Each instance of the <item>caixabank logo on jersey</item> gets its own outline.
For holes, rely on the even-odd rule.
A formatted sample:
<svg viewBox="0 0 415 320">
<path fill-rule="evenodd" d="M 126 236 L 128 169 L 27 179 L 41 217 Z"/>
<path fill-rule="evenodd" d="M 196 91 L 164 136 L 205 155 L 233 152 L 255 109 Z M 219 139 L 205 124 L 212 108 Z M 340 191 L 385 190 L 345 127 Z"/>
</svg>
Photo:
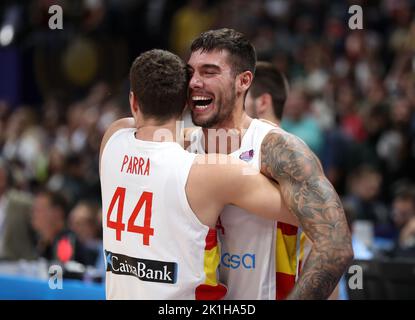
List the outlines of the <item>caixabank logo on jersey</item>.
<svg viewBox="0 0 415 320">
<path fill-rule="evenodd" d="M 143 281 L 167 283 L 172 284 L 176 283 L 177 279 L 177 270 L 178 268 L 177 263 L 136 258 L 120 254 L 115 253 L 105 250 L 106 262 L 106 271 L 109 271 L 115 274 L 134 276 Z"/>
</svg>

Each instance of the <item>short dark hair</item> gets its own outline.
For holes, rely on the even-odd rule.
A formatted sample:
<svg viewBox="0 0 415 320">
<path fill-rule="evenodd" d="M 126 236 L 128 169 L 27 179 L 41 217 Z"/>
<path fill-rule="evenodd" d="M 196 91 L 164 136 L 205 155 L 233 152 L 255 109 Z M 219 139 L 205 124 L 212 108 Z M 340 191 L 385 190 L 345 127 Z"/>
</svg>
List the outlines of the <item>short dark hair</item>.
<svg viewBox="0 0 415 320">
<path fill-rule="evenodd" d="M 155 49 L 145 52 L 138 56 L 133 63 L 130 70 L 130 83 L 131 89 L 137 99 L 139 106 L 144 118 L 153 118 L 161 121 L 165 121 L 175 117 L 179 117 L 183 113 L 186 103 L 187 98 L 188 82 L 189 79 L 185 63 L 176 55 L 164 50 Z"/>
<path fill-rule="evenodd" d="M 252 96 L 252 97 L 256 98 L 262 94 L 267 93 L 271 95 L 272 99 L 273 109 L 275 116 L 279 119 L 281 119 L 283 114 L 284 108 L 288 93 L 288 82 L 283 74 L 272 64 L 268 62 L 259 61 L 256 65 L 256 69 L 254 79 L 252 84 L 249 90 Z"/>
<path fill-rule="evenodd" d="M 55 208 L 60 209 L 63 214 L 63 218 L 65 219 L 68 215 L 69 211 L 69 204 L 67 200 L 64 195 L 58 192 L 49 190 L 50 189 L 43 188 L 39 188 L 36 193 L 37 196 L 43 196 L 47 198 L 51 206 L 51 207 Z"/>
<path fill-rule="evenodd" d="M 191 43 L 191 53 L 202 49 L 202 52 L 209 52 L 215 50 L 224 50 L 228 51 L 230 55 L 229 58 L 233 73 L 236 75 L 245 71 L 251 71 L 253 75 L 255 73 L 256 55 L 255 49 L 245 35 L 232 29 L 222 28 L 223 29 L 211 30 L 204 32 Z"/>
<path fill-rule="evenodd" d="M 395 197 L 393 198 L 400 200 L 410 201 L 412 202 L 414 207 L 415 207 L 415 186 L 410 184 L 406 184 L 399 186 L 395 191 Z"/>
</svg>

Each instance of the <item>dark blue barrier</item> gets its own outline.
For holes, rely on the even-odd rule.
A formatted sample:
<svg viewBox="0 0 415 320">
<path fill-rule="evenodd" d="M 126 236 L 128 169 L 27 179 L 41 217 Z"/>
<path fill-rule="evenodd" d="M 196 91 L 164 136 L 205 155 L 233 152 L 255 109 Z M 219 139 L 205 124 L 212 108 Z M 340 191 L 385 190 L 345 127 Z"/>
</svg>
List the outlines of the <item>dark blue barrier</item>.
<svg viewBox="0 0 415 320">
<path fill-rule="evenodd" d="M 105 300 L 105 288 L 104 284 L 86 283 L 76 280 L 64 280 L 62 284 L 62 289 L 50 289 L 48 281 L 36 279 L 6 275 L 0 275 L 0 299 L 3 300 L 7 299 L 8 300 Z"/>
</svg>

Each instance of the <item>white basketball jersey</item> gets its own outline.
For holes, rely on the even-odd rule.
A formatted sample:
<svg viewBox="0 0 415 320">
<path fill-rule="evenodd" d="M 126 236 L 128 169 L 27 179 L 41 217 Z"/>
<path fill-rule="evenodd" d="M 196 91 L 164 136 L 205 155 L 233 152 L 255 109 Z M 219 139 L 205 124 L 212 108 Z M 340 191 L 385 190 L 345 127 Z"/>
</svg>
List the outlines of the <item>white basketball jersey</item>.
<svg viewBox="0 0 415 320">
<path fill-rule="evenodd" d="M 221 245 L 220 279 L 228 288 L 228 293 L 225 299 L 275 299 L 276 295 L 276 273 L 275 263 L 277 222 L 255 216 L 242 209 L 235 206 L 227 206 L 221 214 L 217 228 Z M 279 130 L 275 126 L 254 118 L 242 138 L 240 149 L 230 155 L 243 160 L 260 170 L 260 161 L 261 145 L 264 138 L 271 130 Z M 192 146 L 194 152 L 204 153 L 203 132 L 199 129 L 193 133 L 192 141 L 198 141 Z"/>
<path fill-rule="evenodd" d="M 106 299 L 196 299 L 196 289 L 206 281 L 205 260 L 206 239 L 210 229 L 201 223 L 190 208 L 186 197 L 185 186 L 195 155 L 184 150 L 179 144 L 171 142 L 154 142 L 138 140 L 134 135 L 136 129 L 131 128 L 120 130 L 113 134 L 105 146 L 101 160 L 101 180 L 103 224 L 103 239 L 106 261 Z"/>
</svg>

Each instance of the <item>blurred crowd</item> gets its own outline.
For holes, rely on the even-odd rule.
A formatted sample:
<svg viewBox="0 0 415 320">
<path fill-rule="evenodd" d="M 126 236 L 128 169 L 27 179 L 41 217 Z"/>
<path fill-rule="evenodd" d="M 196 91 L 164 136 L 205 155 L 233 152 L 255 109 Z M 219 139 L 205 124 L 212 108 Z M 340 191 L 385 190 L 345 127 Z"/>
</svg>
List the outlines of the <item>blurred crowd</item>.
<svg viewBox="0 0 415 320">
<path fill-rule="evenodd" d="M 103 268 L 100 244 L 101 215 L 98 158 L 100 141 L 105 130 L 113 120 L 129 114 L 128 95 L 128 71 L 131 61 L 141 52 L 155 47 L 168 49 L 187 59 L 190 41 L 201 32 L 211 28 L 230 27 L 246 34 L 256 47 L 258 59 L 273 62 L 289 79 L 290 89 L 281 126 L 302 138 L 319 157 L 328 177 L 342 198 L 351 227 L 354 221 L 365 220 L 372 223 L 374 236 L 389 239 L 392 244 L 390 255 L 415 255 L 415 1 L 407 0 L 359 1 L 289 0 L 233 0 L 217 1 L 192 0 L 186 1 L 148 0 L 83 0 L 59 1 L 34 0 L 21 2 L 3 1 L 0 5 L 0 24 L 14 27 L 14 35 L 9 43 L 4 43 L 0 29 L 0 201 L 0 257 L 11 259 L 43 257 L 63 261 L 73 259 L 81 263 Z M 49 30 L 48 25 L 48 7 L 53 4 L 61 5 L 64 13 L 63 30 Z M 348 7 L 357 3 L 363 7 L 363 30 L 350 30 Z"/>
</svg>

